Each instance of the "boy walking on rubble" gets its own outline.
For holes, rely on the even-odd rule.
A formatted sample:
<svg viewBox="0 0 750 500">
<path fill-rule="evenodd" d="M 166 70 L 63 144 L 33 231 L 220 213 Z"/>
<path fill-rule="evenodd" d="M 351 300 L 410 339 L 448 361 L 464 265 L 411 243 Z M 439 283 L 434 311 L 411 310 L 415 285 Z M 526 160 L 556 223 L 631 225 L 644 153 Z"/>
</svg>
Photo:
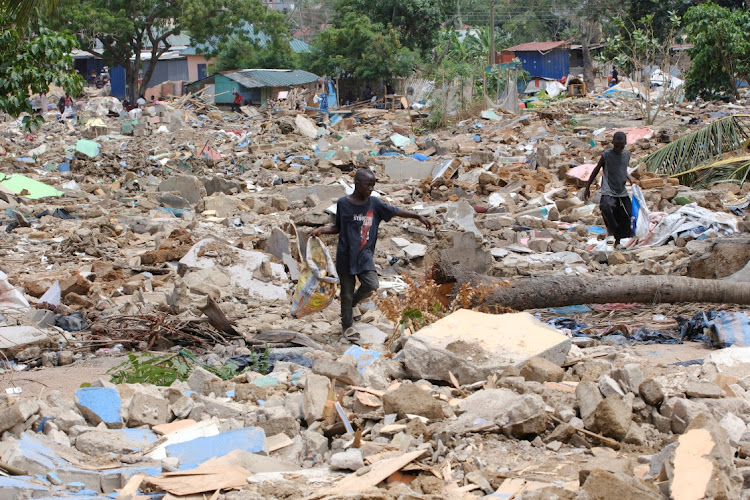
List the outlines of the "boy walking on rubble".
<svg viewBox="0 0 750 500">
<path fill-rule="evenodd" d="M 586 184 L 583 196 L 585 202 L 590 197 L 590 187 L 600 170 L 603 170 L 601 189 L 600 209 L 602 213 L 608 233 L 615 237 L 615 248 L 619 247 L 621 239 L 632 237 L 631 220 L 631 201 L 626 188 L 626 181 L 630 181 L 631 185 L 636 184 L 636 180 L 628 174 L 628 167 L 630 159 L 630 152 L 624 149 L 627 143 L 627 137 L 624 132 L 620 131 L 614 134 L 612 148 L 604 152 Z"/>
<path fill-rule="evenodd" d="M 354 178 L 354 192 L 350 195 L 342 197 L 338 200 L 334 225 L 317 228 L 312 232 L 312 236 L 319 236 L 323 234 L 339 234 L 336 259 L 336 266 L 341 286 L 341 312 L 342 332 L 347 339 L 355 339 L 357 335 L 353 328 L 353 307 L 371 295 L 379 286 L 377 274 L 373 257 L 377 240 L 379 222 L 388 221 L 395 216 L 416 219 L 430 230 L 432 226 L 429 220 L 424 216 L 386 204 L 378 198 L 371 196 L 376 182 L 375 174 L 367 169 L 358 169 Z M 355 292 L 355 282 L 358 278 L 360 285 Z"/>
</svg>

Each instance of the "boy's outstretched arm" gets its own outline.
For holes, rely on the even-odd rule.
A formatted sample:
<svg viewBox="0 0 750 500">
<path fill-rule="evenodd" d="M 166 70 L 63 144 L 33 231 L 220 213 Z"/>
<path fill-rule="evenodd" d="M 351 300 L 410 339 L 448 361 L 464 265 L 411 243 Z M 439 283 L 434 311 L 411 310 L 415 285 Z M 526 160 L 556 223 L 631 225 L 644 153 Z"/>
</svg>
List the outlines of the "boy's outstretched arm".
<svg viewBox="0 0 750 500">
<path fill-rule="evenodd" d="M 602 156 L 596 166 L 586 184 L 585 189 L 583 195 L 583 201 L 587 201 L 590 196 L 590 187 L 593 182 L 597 176 L 599 172 L 603 167 L 604 163 L 604 157 Z"/>
<path fill-rule="evenodd" d="M 409 211 L 399 208 L 395 215 L 395 216 L 407 218 L 416 219 L 420 221 L 428 230 L 432 230 L 432 225 L 430 221 L 425 217 L 414 212 Z"/>
</svg>

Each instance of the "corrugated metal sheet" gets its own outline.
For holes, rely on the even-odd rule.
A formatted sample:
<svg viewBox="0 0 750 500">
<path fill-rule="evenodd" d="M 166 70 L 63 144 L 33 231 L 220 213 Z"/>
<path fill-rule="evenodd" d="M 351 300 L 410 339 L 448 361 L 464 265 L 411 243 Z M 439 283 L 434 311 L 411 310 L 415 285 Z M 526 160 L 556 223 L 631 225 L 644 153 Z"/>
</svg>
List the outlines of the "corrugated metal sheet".
<svg viewBox="0 0 750 500">
<path fill-rule="evenodd" d="M 530 73 L 531 77 L 539 77 L 555 79 L 559 79 L 569 74 L 569 50 L 553 50 L 547 53 L 533 52 L 515 52 L 515 56 L 521 61 L 523 69 Z"/>
<path fill-rule="evenodd" d="M 544 52 L 549 51 L 569 45 L 569 41 L 557 41 L 553 42 L 530 42 L 518 45 L 504 49 L 504 51 L 520 52 L 529 51 L 533 51 Z"/>
<path fill-rule="evenodd" d="M 239 83 L 247 88 L 274 87 L 283 87 L 307 84 L 318 80 L 318 76 L 309 72 L 301 70 L 284 70 L 262 69 L 252 69 L 225 74 L 225 76 Z"/>
<path fill-rule="evenodd" d="M 146 87 L 147 88 L 160 84 L 166 81 L 189 81 L 187 60 L 183 58 L 184 59 L 170 60 L 161 60 L 157 61 L 154 71 Z"/>
</svg>

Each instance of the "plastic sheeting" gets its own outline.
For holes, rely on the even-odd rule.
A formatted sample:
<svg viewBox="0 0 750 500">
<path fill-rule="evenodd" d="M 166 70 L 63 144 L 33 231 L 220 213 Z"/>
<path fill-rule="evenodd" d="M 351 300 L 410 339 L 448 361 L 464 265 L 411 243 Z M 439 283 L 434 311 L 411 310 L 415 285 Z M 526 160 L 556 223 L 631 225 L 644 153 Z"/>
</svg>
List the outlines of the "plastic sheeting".
<svg viewBox="0 0 750 500">
<path fill-rule="evenodd" d="M 738 232 L 738 222 L 736 217 L 730 214 L 716 212 L 700 207 L 695 204 L 690 204 L 682 207 L 671 214 L 665 216 L 650 232 L 651 238 L 649 246 L 661 246 L 671 238 L 685 234 L 696 239 L 704 239 L 710 236 L 726 236 Z"/>
</svg>

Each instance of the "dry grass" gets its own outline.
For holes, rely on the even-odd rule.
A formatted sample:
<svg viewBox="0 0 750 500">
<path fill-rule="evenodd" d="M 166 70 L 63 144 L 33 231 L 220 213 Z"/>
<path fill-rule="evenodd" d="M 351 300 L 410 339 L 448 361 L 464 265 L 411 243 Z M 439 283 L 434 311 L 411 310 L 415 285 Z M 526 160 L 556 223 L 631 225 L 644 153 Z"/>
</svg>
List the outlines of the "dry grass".
<svg viewBox="0 0 750 500">
<path fill-rule="evenodd" d="M 432 272 L 428 271 L 421 278 L 415 279 L 406 276 L 402 276 L 408 287 L 402 294 L 375 299 L 378 308 L 396 327 L 386 342 L 386 346 L 390 347 L 395 341 L 403 335 L 409 335 L 430 324 L 460 309 L 470 309 L 488 313 L 510 312 L 511 309 L 485 305 L 486 298 L 497 290 L 497 286 L 474 286 L 468 283 L 463 283 L 456 291 L 454 286 L 441 285 L 432 278 Z"/>
</svg>

